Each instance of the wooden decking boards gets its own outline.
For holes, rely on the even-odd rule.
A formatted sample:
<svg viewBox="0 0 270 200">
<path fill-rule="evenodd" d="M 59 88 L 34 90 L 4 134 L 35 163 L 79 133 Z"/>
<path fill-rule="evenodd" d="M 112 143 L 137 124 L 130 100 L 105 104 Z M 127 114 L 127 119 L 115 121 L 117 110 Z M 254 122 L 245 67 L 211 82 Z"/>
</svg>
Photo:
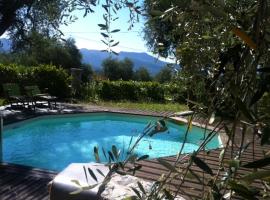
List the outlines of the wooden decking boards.
<svg viewBox="0 0 270 200">
<path fill-rule="evenodd" d="M 55 172 L 45 171 L 47 170 L 33 169 L 33 168 L 16 165 L 8 164 L 2 164 L 0 167 L 0 200 L 17 200 L 44 199 L 48 199 L 48 184 L 53 178 L 56 174 Z"/>
<path fill-rule="evenodd" d="M 44 200 L 49 199 L 48 184 L 57 173 L 48 171 L 13 165 L 5 165 L 0 165 L 0 200 L 19 199 L 17 200 L 39 199 Z M 161 174 L 165 174 L 169 172 L 165 167 L 159 164 L 157 160 L 147 160 L 140 162 L 142 168 L 134 175 L 146 180 L 153 181 L 158 180 Z M 191 197 L 199 199 L 204 195 L 204 189 L 207 190 L 207 186 L 203 186 L 197 179 L 187 179 L 180 188 L 181 193 L 186 197 L 191 198 Z M 220 153 L 221 149 L 216 149 L 207 153 L 203 152 L 199 152 L 199 157 L 204 160 L 212 169 L 214 173 L 218 170 L 219 165 L 218 157 Z M 264 147 L 256 146 L 255 153 L 256 160 L 263 157 L 262 150 L 270 149 L 270 145 Z M 248 162 L 253 161 L 252 157 L 253 153 L 251 147 L 245 152 L 243 154 L 243 158 L 244 162 Z M 176 191 L 181 181 L 180 178 L 175 178 L 168 186 L 172 191 Z M 250 169 L 240 168 L 239 173 L 241 176 L 253 171 Z M 175 160 L 175 155 L 170 157 L 163 157 L 164 160 L 172 164 Z M 193 164 L 192 168 L 197 174 L 202 174 L 202 170 Z M 261 187 L 260 182 L 256 181 L 254 184 L 255 187 Z M 227 160 L 230 156 L 230 151 L 228 151 L 226 155 Z M 270 170 L 269 166 L 264 168 Z M 205 174 L 203 175 L 207 176 L 209 175 Z"/>
<path fill-rule="evenodd" d="M 48 184 L 54 177 L 57 173 L 55 172 L 9 164 L 0 164 L 0 200 L 49 200 Z M 135 176 L 151 181 L 157 181 L 161 174 L 165 174 L 169 171 L 156 160 L 154 159 L 150 160 L 141 161 L 142 168 L 136 172 Z M 181 194 L 188 199 L 193 198 L 201 199 L 207 189 L 207 186 L 203 185 L 196 179 L 188 179 L 180 186 L 180 194 Z M 263 152 L 270 150 L 270 145 L 260 146 L 257 142 L 253 145 L 250 145 L 248 149 L 243 153 L 242 157 L 243 163 L 251 162 L 251 161 L 259 159 L 263 157 Z M 215 174 L 219 168 L 219 156 L 222 149 L 217 149 L 206 152 L 204 151 L 200 152 L 198 156 L 206 162 L 211 168 Z M 173 180 L 167 187 L 172 191 L 176 191 L 179 187 L 181 180 L 180 176 Z M 137 111 L 132 114 L 145 114 L 157 116 L 167 115 L 171 113 L 157 113 L 153 112 Z M 207 178 L 208 174 L 203 173 L 199 167 L 192 165 L 192 170 L 197 173 L 206 176 Z M 242 175 L 252 172 L 252 169 L 239 168 L 239 174 Z M 176 158 L 174 155 L 169 157 L 163 157 L 164 160 L 172 164 Z M 234 154 L 237 152 L 232 152 L 230 148 L 229 148 L 225 155 L 225 159 L 229 160 L 231 157 L 231 153 Z M 258 188 L 262 187 L 260 182 L 256 181 L 253 185 Z M 130 113 L 130 111 L 119 110 L 121 111 L 113 110 L 115 112 Z M 178 166 L 183 168 L 183 164 L 179 164 Z M 270 170 L 270 166 L 263 168 Z M 242 199 L 236 196 L 234 199 Z"/>
</svg>

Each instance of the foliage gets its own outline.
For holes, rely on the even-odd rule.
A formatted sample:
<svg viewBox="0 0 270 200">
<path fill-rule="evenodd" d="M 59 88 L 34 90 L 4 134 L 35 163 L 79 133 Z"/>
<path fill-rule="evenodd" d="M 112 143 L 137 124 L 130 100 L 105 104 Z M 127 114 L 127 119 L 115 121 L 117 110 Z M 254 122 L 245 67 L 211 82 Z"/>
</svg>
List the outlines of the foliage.
<svg viewBox="0 0 270 200">
<path fill-rule="evenodd" d="M 31 32 L 27 37 L 27 41 L 24 40 L 16 43 L 12 43 L 16 46 L 13 47 L 13 52 L 9 53 L 3 53 L 1 54 L 3 58 L 2 63 L 10 64 L 11 63 L 15 63 L 27 66 L 30 66 L 42 64 L 50 64 L 68 69 L 76 67 L 81 67 L 82 65 L 81 61 L 82 57 L 78 48 L 76 47 L 74 39 L 70 38 L 65 41 L 60 41 L 55 38 L 49 38 L 40 34 L 36 32 Z"/>
<path fill-rule="evenodd" d="M 138 199 L 172 199 L 177 196 L 179 192 L 183 192 L 182 185 L 190 174 L 203 185 L 201 199 L 231 199 L 235 198 L 256 199 L 269 198 L 269 171 L 264 168 L 270 165 L 269 152 L 265 152 L 265 157 L 259 159 L 253 156 L 254 161 L 244 164 L 245 160 L 243 154 L 252 142 L 255 147 L 259 141 L 262 146 L 270 142 L 269 123 L 264 111 L 258 110 L 258 105 L 267 99 L 269 91 L 269 67 L 270 59 L 269 55 L 270 35 L 270 29 L 269 0 L 250 1 L 207 1 L 145 0 L 145 5 L 147 24 L 145 31 L 149 47 L 154 51 L 163 56 L 175 55 L 183 70 L 184 76 L 182 80 L 187 90 L 187 95 L 190 106 L 194 112 L 188 121 L 189 127 L 193 118 L 197 115 L 202 116 L 206 119 L 205 129 L 216 120 L 215 113 L 231 113 L 231 121 L 229 125 L 223 115 L 216 121 L 214 130 L 207 134 L 201 142 L 197 151 L 191 153 L 181 169 L 174 167 L 183 161 L 179 155 L 173 165 L 163 160 L 158 159 L 159 163 L 170 171 L 159 179 L 148 195 L 142 197 L 139 191 L 134 190 Z M 205 150 L 205 146 L 218 132 L 223 129 L 228 139 L 219 157 L 219 166 L 217 170 L 213 170 L 207 162 L 198 156 L 201 150 Z M 176 177 L 179 181 L 176 187 L 176 193 L 166 190 L 166 185 L 173 181 Z M 254 169 L 251 173 L 244 176 L 240 175 L 240 167 Z M 182 145 L 179 151 L 181 155 L 189 131 L 188 127 Z M 199 174 L 190 170 L 193 164 L 204 173 Z M 261 184 L 261 188 L 256 188 L 251 184 L 258 180 Z M 120 163 L 112 163 L 110 159 L 108 165 L 122 167 Z M 104 186 L 109 178 L 105 177 Z M 251 142 L 245 138 L 252 138 Z M 198 99 L 199 103 L 192 100 Z M 110 170 L 114 173 L 118 170 Z M 143 189 L 139 187 L 144 195 Z M 94 151 L 96 155 L 98 151 Z"/>
<path fill-rule="evenodd" d="M 109 58 L 104 60 L 103 60 L 102 64 L 103 72 L 104 76 L 105 76 L 110 80 L 119 80 L 120 78 L 119 68 L 119 64 L 117 60 L 115 59 Z"/>
<path fill-rule="evenodd" d="M 63 98 L 69 96 L 71 92 L 69 86 L 70 82 L 70 78 L 64 69 L 60 68 L 50 65 L 40 65 L 36 67 L 27 67 L 16 65 L 4 65 L 0 64 L 0 84 L 7 83 L 15 83 L 19 84 L 22 88 L 28 85 L 37 85 L 42 91 L 46 91 L 55 96 Z M 4 95 L 1 86 L 0 94 Z"/>
<path fill-rule="evenodd" d="M 248 145 L 245 140 L 245 136 L 253 138 L 252 142 L 256 143 L 255 137 L 259 136 L 261 145 L 269 143 L 269 124 L 265 113 L 260 105 L 264 105 L 264 109 L 268 107 L 269 102 L 264 103 L 269 91 L 269 50 L 270 42 L 269 0 L 251 1 L 179 1 L 175 0 L 169 1 L 163 0 L 159 1 L 145 0 L 145 6 L 147 17 L 147 24 L 145 30 L 145 37 L 151 49 L 163 56 L 175 55 L 185 73 L 184 82 L 187 87 L 187 96 L 194 110 L 210 119 L 214 113 L 229 114 L 232 120 L 231 126 L 227 128 L 223 114 L 218 123 L 223 126 L 228 137 L 228 142 L 220 159 L 220 166 L 225 166 L 225 155 L 229 150 L 238 153 L 230 156 L 231 161 L 229 167 L 220 169 L 215 176 L 210 167 L 202 160 L 197 157 L 198 151 L 191 155 L 190 162 L 196 165 L 213 178 L 206 178 L 199 176 L 200 180 L 207 184 L 210 188 L 202 198 L 207 199 L 221 199 L 225 193 L 231 199 L 236 195 L 246 199 L 253 199 L 269 197 L 269 191 L 263 187 L 269 188 L 269 181 L 265 181 L 268 176 L 259 163 L 264 162 L 264 167 L 270 163 L 258 160 L 249 165 L 259 170 L 242 179 L 238 172 L 240 163 L 244 160 L 242 156 Z M 265 185 L 254 193 L 255 189 L 251 184 L 256 179 L 261 180 Z M 236 141 L 240 137 L 242 141 L 239 145 Z M 188 172 L 190 165 L 184 169 Z M 242 128 L 242 133 L 236 130 Z M 221 174 L 220 170 L 223 170 L 225 175 Z M 191 101 L 198 98 L 198 102 Z M 249 136 L 248 130 L 252 130 Z M 199 87 L 193 85 L 198 83 Z M 202 144 L 199 150 L 203 149 Z M 194 98 L 194 94 L 199 96 Z"/>
<path fill-rule="evenodd" d="M 36 0 L 23 0 L 19 1 L 15 0 L 2 0 L 0 6 L 0 11 L 1 15 L 0 22 L 0 36 L 7 32 L 11 35 L 14 40 L 20 39 L 18 40 L 24 39 L 24 35 L 29 31 L 37 31 L 48 35 L 61 34 L 58 28 L 61 24 L 66 25 L 76 20 L 75 16 L 71 15 L 71 12 L 75 9 L 84 9 L 86 14 L 93 11 L 91 8 L 96 5 L 94 1 L 74 0 L 58 0 L 52 1 L 46 0 L 42 1 Z"/>
<path fill-rule="evenodd" d="M 97 81 L 91 81 L 89 82 L 85 82 L 82 87 L 81 93 L 82 99 L 81 97 L 81 101 L 87 102 L 91 101 L 89 102 L 96 102 L 100 101 L 100 97 L 99 94 L 100 90 L 100 86 Z"/>
<path fill-rule="evenodd" d="M 92 81 L 84 85 L 82 90 L 83 94 L 83 99 L 87 101 L 95 101 L 99 103 L 98 101 L 103 100 L 112 100 L 116 101 L 127 100 L 133 102 L 141 102 L 138 104 L 142 104 L 146 100 L 148 103 L 158 101 L 164 102 L 165 100 L 169 100 L 170 102 L 181 103 L 181 104 L 186 103 L 187 93 L 186 88 L 176 82 L 174 83 L 160 84 L 156 82 L 129 81 L 102 81 Z"/>
<path fill-rule="evenodd" d="M 111 57 L 108 58 L 104 60 L 103 60 L 102 64 L 103 72 L 104 76 L 113 81 L 116 80 L 122 79 L 123 80 L 131 80 L 133 77 L 133 63 L 130 59 L 126 58 L 123 60 L 114 59 Z"/>
<path fill-rule="evenodd" d="M 134 76 L 134 80 L 139 81 L 145 81 L 143 82 L 151 81 L 152 79 L 147 69 L 148 68 L 142 67 L 141 67 L 135 71 Z"/>
<path fill-rule="evenodd" d="M 166 99 L 171 101 L 174 102 L 182 103 L 186 103 L 186 100 L 188 96 L 186 87 L 181 84 L 182 83 L 176 82 L 172 82 L 168 84 L 163 84 L 165 92 Z"/>
<path fill-rule="evenodd" d="M 141 101 L 150 101 L 163 102 L 164 100 L 164 91 L 163 87 L 159 84 L 155 82 L 145 82 L 123 81 L 104 81 L 99 83 L 100 84 L 100 88 L 99 95 L 101 99 L 108 100 L 120 100 Z"/>
<path fill-rule="evenodd" d="M 82 74 L 82 82 L 84 83 L 88 82 L 93 79 L 93 77 L 94 73 L 91 65 L 89 64 L 82 64 L 82 71 L 83 69 Z"/>
<path fill-rule="evenodd" d="M 69 86 L 70 82 L 70 78 L 66 71 L 64 69 L 60 68 L 56 68 L 55 66 L 49 65 L 42 65 L 32 69 L 33 71 L 33 77 L 38 86 L 44 91 L 47 87 L 48 92 L 52 95 L 54 95 L 60 97 L 69 97 L 71 92 Z"/>
<path fill-rule="evenodd" d="M 166 83 L 167 81 L 167 83 L 171 81 L 173 77 L 173 71 L 172 71 L 173 69 L 167 66 L 164 67 L 160 70 L 158 74 L 156 74 L 155 79 L 157 81 L 161 83 Z"/>
<path fill-rule="evenodd" d="M 97 25 L 100 27 L 101 34 L 103 38 L 102 42 L 106 45 L 106 49 L 102 51 L 106 51 L 117 55 L 119 54 L 112 49 L 119 44 L 119 41 L 114 40 L 112 35 L 120 31 L 120 29 L 112 29 L 112 22 L 116 21 L 119 17 L 117 16 L 117 12 L 123 8 L 127 8 L 129 10 L 129 14 L 130 20 L 129 18 L 130 25 L 129 29 L 133 28 L 133 24 L 135 21 L 139 21 L 139 14 L 142 12 L 140 11 L 141 7 L 137 5 L 141 2 L 137 1 L 133 1 L 125 0 L 121 1 L 115 0 L 107 0 L 102 2 L 102 7 L 104 11 L 103 18 L 105 23 Z"/>
<path fill-rule="evenodd" d="M 133 78 L 133 71 L 134 65 L 132 61 L 130 59 L 126 58 L 124 60 L 119 62 L 119 71 L 121 79 L 125 81 L 130 80 L 134 79 Z"/>
<path fill-rule="evenodd" d="M 11 82 L 15 82 L 19 79 L 19 75 L 21 67 L 20 67 L 16 65 L 6 65 L 0 64 L 0 78 L 1 76 L 0 81 L 1 81 L 0 84 Z"/>
<path fill-rule="evenodd" d="M 119 44 L 119 42 L 113 40 L 112 34 L 121 30 L 117 29 L 111 30 L 111 23 L 119 18 L 112 16 L 119 10 L 126 7 L 130 12 L 130 22 L 132 27 L 134 22 L 138 20 L 138 14 L 141 13 L 138 1 L 131 2 L 127 0 L 119 1 L 115 0 L 111 1 L 104 1 L 100 2 L 95 0 L 91 1 L 79 0 L 58 0 L 52 1 L 46 0 L 42 1 L 38 0 L 24 0 L 20 1 L 14 0 L 2 0 L 0 6 L 0 11 L 1 15 L 0 22 L 0 37 L 6 32 L 15 43 L 23 41 L 27 41 L 27 35 L 32 32 L 37 32 L 47 37 L 61 37 L 63 34 L 59 28 L 62 25 L 67 25 L 77 20 L 77 17 L 71 13 L 75 10 L 85 10 L 83 17 L 85 17 L 90 13 L 94 12 L 93 8 L 100 4 L 104 10 L 105 14 L 102 16 L 106 23 L 102 24 L 98 24 L 102 32 L 101 34 L 104 38 L 103 43 L 108 47 L 105 51 L 116 54 L 118 54 L 111 49 Z"/>
</svg>

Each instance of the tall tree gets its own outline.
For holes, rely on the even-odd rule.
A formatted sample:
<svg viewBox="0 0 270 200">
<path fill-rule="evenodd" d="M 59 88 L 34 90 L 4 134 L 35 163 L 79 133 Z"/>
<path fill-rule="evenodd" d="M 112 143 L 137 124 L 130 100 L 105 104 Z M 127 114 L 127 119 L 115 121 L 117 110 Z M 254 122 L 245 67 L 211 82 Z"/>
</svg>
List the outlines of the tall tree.
<svg viewBox="0 0 270 200">
<path fill-rule="evenodd" d="M 171 68 L 167 66 L 164 67 L 160 70 L 158 74 L 156 74 L 155 78 L 158 82 L 163 83 L 170 82 L 172 80 L 173 74 L 172 68 Z"/>
<path fill-rule="evenodd" d="M 62 67 L 68 69 L 74 67 L 81 67 L 82 65 L 81 61 L 82 57 L 78 49 L 75 44 L 75 41 L 71 38 L 66 41 L 61 41 L 56 38 L 49 38 L 42 35 L 36 32 L 32 32 L 28 37 L 28 42 L 23 41 L 16 43 L 15 42 L 14 51 L 10 53 L 10 56 L 7 56 L 6 62 L 13 62 L 27 66 L 42 64 L 51 64 Z"/>
<path fill-rule="evenodd" d="M 110 80 L 119 80 L 121 78 L 120 73 L 119 67 L 119 63 L 117 59 L 114 59 L 110 57 L 107 59 L 105 59 L 102 63 L 103 72 L 104 76 L 108 78 Z"/>
<path fill-rule="evenodd" d="M 73 38 L 69 38 L 68 40 L 64 42 L 63 47 L 64 48 L 67 50 L 71 59 L 69 59 L 69 66 L 72 67 L 81 67 L 82 63 L 81 65 L 82 56 L 80 52 L 75 43 L 75 40 Z"/>
<path fill-rule="evenodd" d="M 121 78 L 121 79 L 126 80 L 124 81 L 131 80 L 133 77 L 133 69 L 134 65 L 132 61 L 130 59 L 126 58 L 124 60 L 120 61 L 119 62 L 119 71 Z"/>
<path fill-rule="evenodd" d="M 138 17 L 140 6 L 138 6 L 139 2 L 126 0 L 121 1 L 115 0 L 106 1 L 88 0 L 42 0 L 0 0 L 0 36 L 6 33 L 14 40 L 24 40 L 27 33 L 33 31 L 41 33 L 48 36 L 56 35 L 59 36 L 63 35 L 59 28 L 61 24 L 67 25 L 71 22 L 75 21 L 78 18 L 71 13 L 75 10 L 85 10 L 84 17 L 89 13 L 94 11 L 95 5 L 100 3 L 105 12 L 103 16 L 105 23 L 103 24 L 99 24 L 102 34 L 104 38 L 103 42 L 107 45 L 109 52 L 114 52 L 111 48 L 117 46 L 119 42 L 114 41 L 111 36 L 114 33 L 119 31 L 119 29 L 111 30 L 111 25 L 112 17 L 112 13 L 117 13 L 117 11 L 123 8 L 127 8 L 130 12 L 130 27 L 132 27 L 134 22 L 138 21 Z"/>
<path fill-rule="evenodd" d="M 123 60 L 119 60 L 115 58 L 110 57 L 106 59 L 105 59 L 102 64 L 103 72 L 104 76 L 108 78 L 110 80 L 117 80 L 121 79 L 127 81 L 127 80 L 131 80 L 133 77 L 133 63 L 130 59 L 126 58 Z"/>
<path fill-rule="evenodd" d="M 269 181 L 264 181 L 266 176 L 258 177 L 256 172 L 264 172 L 260 159 L 247 165 L 257 171 L 244 177 L 238 172 L 243 160 L 242 154 L 250 143 L 246 141 L 247 137 L 253 138 L 252 144 L 258 144 L 257 137 L 261 145 L 270 143 L 270 124 L 265 114 L 258 112 L 259 101 L 264 99 L 269 92 L 270 77 L 269 72 L 270 55 L 269 51 L 270 45 L 270 17 L 269 13 L 270 5 L 270 0 L 260 0 L 256 1 L 248 0 L 213 1 L 209 0 L 199 1 L 157 0 L 159 1 L 145 0 L 145 6 L 147 17 L 147 24 L 145 30 L 145 36 L 151 49 L 163 56 L 167 56 L 173 54 L 180 63 L 183 70 L 188 76 L 186 77 L 188 83 L 194 83 L 194 87 L 200 78 L 205 83 L 203 92 L 206 102 L 195 102 L 189 101 L 193 110 L 203 116 L 207 116 L 210 124 L 214 122 L 216 113 L 223 110 L 225 114 L 230 114 L 232 125 L 228 127 L 224 116 L 220 115 L 216 127 L 223 126 L 228 138 L 224 151 L 220 155 L 220 160 L 218 173 L 207 178 L 199 177 L 199 182 L 211 187 L 203 191 L 202 199 L 222 199 L 226 196 L 231 199 L 239 195 L 244 199 L 254 198 L 259 199 L 269 195 L 269 190 L 265 191 L 264 187 L 269 188 Z M 207 163 L 197 158 L 199 151 L 193 153 L 189 162 L 193 163 L 207 173 L 213 174 Z M 256 194 L 251 192 L 255 189 L 251 184 L 256 178 L 263 182 L 262 188 L 257 188 Z M 225 167 L 225 157 L 226 151 L 232 151 L 228 156 L 229 162 L 234 162 Z M 189 167 L 186 167 L 184 176 L 189 173 Z M 268 161 L 263 166 L 270 166 Z M 199 149 L 205 149 L 202 144 Z M 236 140 L 241 138 L 241 142 Z M 169 175 L 166 180 L 170 179 Z"/>
<path fill-rule="evenodd" d="M 23 38 L 25 34 L 28 30 L 42 32 L 48 34 L 52 34 L 52 31 L 58 30 L 60 24 L 68 24 L 69 22 L 74 20 L 74 16 L 71 15 L 71 12 L 75 9 L 85 9 L 86 14 L 94 11 L 90 8 L 95 5 L 95 0 L 91 1 L 77 0 L 53 0 L 42 0 L 44 1 L 36 0 L 0 0 L 0 36 L 6 32 L 11 31 L 15 36 Z"/>
<path fill-rule="evenodd" d="M 135 71 L 134 76 L 134 80 L 141 81 L 151 81 L 152 79 L 149 72 L 146 67 L 142 67 L 144 66 L 141 67 L 137 70 Z"/>
</svg>

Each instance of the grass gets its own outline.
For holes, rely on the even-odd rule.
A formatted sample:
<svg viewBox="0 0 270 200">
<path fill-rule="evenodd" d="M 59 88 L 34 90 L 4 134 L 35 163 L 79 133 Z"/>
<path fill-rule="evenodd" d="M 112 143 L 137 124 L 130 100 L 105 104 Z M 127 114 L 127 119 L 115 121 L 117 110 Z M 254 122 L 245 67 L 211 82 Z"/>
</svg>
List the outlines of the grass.
<svg viewBox="0 0 270 200">
<path fill-rule="evenodd" d="M 130 109 L 144 110 L 157 111 L 157 112 L 162 111 L 171 111 L 176 112 L 188 110 L 188 108 L 187 106 L 183 104 L 173 103 L 162 103 L 144 102 L 123 102 L 105 101 L 100 101 L 96 103 L 96 104 L 100 106 L 109 107 L 123 108 Z"/>
</svg>

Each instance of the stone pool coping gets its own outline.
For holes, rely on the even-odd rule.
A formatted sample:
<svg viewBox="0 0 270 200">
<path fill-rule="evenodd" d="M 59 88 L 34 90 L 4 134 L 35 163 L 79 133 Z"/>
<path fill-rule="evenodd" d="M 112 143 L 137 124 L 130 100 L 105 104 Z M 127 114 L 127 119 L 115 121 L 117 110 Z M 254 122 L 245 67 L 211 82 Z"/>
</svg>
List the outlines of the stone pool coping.
<svg viewBox="0 0 270 200">
<path fill-rule="evenodd" d="M 163 117 L 167 118 L 171 121 L 176 123 L 178 122 L 182 123 L 186 123 L 189 121 L 183 117 L 175 116 L 175 112 L 169 111 L 161 112 L 146 110 L 137 110 L 121 108 L 110 107 L 106 107 L 88 104 L 81 104 L 59 103 L 58 101 L 56 109 L 41 109 L 37 108 L 35 111 L 27 111 L 9 110 L 9 112 L 4 113 L 4 126 L 14 124 L 12 123 L 20 122 L 43 116 L 58 115 L 80 114 L 95 113 L 103 113 L 101 112 L 136 115 L 146 116 L 159 117 Z M 210 125 L 205 126 L 202 122 L 197 121 L 192 119 L 192 125 L 205 129 L 210 130 L 210 131 L 215 129 L 215 127 Z M 224 130 L 219 130 L 219 135 L 218 137 L 221 144 L 223 147 L 226 143 L 228 138 Z M 0 107 L 0 111 L 4 109 L 9 106 L 4 107 Z"/>
</svg>

